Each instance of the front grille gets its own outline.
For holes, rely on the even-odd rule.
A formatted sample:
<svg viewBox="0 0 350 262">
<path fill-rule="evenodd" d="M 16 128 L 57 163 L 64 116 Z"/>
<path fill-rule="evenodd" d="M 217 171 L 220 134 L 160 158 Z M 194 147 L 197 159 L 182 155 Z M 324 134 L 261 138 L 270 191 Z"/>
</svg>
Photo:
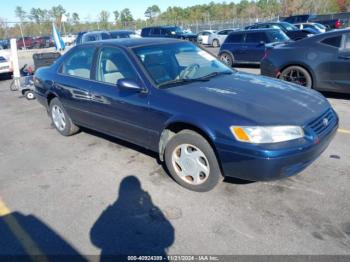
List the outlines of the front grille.
<svg viewBox="0 0 350 262">
<path fill-rule="evenodd" d="M 330 107 L 328 110 L 319 117 L 309 123 L 307 126 L 313 131 L 320 137 L 321 137 L 329 132 L 328 131 L 332 129 L 336 123 L 337 122 L 337 118 L 335 113 Z"/>
</svg>

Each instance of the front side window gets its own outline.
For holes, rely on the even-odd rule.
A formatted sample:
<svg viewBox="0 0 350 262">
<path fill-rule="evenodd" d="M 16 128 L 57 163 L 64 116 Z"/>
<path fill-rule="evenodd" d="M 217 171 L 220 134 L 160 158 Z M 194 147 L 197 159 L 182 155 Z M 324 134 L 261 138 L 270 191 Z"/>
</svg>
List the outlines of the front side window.
<svg viewBox="0 0 350 262">
<path fill-rule="evenodd" d="M 201 81 L 205 78 L 234 72 L 229 68 L 220 62 L 213 56 L 194 45 L 190 43 L 177 43 L 175 44 L 159 45 L 155 46 L 135 48 L 133 50 L 150 76 L 159 87 L 163 87 L 174 84 L 181 83 L 185 83 L 193 81 Z"/>
<path fill-rule="evenodd" d="M 249 43 L 258 43 L 262 42 L 267 43 L 268 41 L 268 40 L 265 33 L 263 32 L 258 32 L 254 33 L 248 33 L 246 38 L 246 42 Z"/>
<path fill-rule="evenodd" d="M 90 78 L 90 74 L 92 66 L 93 58 L 95 49 L 96 48 L 88 46 L 90 47 L 81 47 L 76 49 L 70 53 L 70 54 L 62 64 L 61 71 L 61 73 L 72 76 L 88 79 Z"/>
<path fill-rule="evenodd" d="M 116 48 L 111 48 L 103 48 L 100 53 L 99 57 L 97 61 L 97 69 L 96 80 L 99 81 L 115 85 L 119 79 L 132 79 L 136 81 L 138 80 L 138 76 L 130 63 L 128 58 L 120 49 Z"/>
</svg>

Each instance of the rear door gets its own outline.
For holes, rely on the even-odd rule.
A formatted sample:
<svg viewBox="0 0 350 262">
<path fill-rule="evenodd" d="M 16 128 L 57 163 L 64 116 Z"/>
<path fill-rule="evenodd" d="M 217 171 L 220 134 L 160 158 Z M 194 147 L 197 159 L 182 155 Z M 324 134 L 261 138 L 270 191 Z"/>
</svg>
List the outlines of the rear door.
<svg viewBox="0 0 350 262">
<path fill-rule="evenodd" d="M 243 54 L 245 51 L 245 44 L 244 42 L 246 33 L 235 33 L 237 32 L 230 34 L 227 38 L 225 42 L 222 46 L 220 50 L 220 52 L 224 51 L 228 51 L 231 52 L 234 57 L 234 59 L 236 62 L 241 61 L 243 61 Z"/>
<path fill-rule="evenodd" d="M 265 32 L 263 31 L 258 31 L 254 32 L 248 32 L 245 39 L 245 45 L 244 50 L 242 54 L 242 59 L 247 62 L 250 62 L 255 63 L 260 62 L 264 55 L 265 49 L 265 43 L 268 43 L 268 39 Z"/>
<path fill-rule="evenodd" d="M 82 47 L 78 47 L 71 51 L 61 65 L 58 71 L 57 77 L 53 86 L 55 92 L 73 120 L 74 121 L 79 124 L 86 125 L 90 125 L 92 120 L 89 111 L 89 101 L 91 98 L 89 93 L 89 89 L 91 82 L 91 75 L 94 56 L 96 48 L 93 46 L 84 46 Z"/>
</svg>

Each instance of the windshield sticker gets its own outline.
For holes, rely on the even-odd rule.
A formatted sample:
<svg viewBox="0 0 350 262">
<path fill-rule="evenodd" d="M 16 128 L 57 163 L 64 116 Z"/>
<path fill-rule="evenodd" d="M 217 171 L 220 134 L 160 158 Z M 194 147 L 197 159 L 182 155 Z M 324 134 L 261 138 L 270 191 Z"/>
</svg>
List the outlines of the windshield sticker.
<svg viewBox="0 0 350 262">
<path fill-rule="evenodd" d="M 198 54 L 204 58 L 209 61 L 213 61 L 216 60 L 215 57 L 214 57 L 208 53 L 204 51 L 199 51 Z"/>
</svg>

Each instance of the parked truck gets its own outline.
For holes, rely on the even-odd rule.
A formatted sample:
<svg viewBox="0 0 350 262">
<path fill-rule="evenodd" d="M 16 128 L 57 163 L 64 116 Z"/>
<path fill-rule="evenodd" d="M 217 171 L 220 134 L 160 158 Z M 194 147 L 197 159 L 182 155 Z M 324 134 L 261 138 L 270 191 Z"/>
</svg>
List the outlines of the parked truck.
<svg viewBox="0 0 350 262">
<path fill-rule="evenodd" d="M 300 23 L 304 23 L 311 22 L 318 23 L 322 24 L 327 27 L 328 30 L 334 29 L 338 29 L 342 27 L 343 23 L 340 19 L 320 20 L 318 20 L 316 15 L 308 14 L 304 14 L 302 15 L 298 15 L 290 16 L 284 19 L 283 21 L 288 22 L 293 24 Z"/>
</svg>

